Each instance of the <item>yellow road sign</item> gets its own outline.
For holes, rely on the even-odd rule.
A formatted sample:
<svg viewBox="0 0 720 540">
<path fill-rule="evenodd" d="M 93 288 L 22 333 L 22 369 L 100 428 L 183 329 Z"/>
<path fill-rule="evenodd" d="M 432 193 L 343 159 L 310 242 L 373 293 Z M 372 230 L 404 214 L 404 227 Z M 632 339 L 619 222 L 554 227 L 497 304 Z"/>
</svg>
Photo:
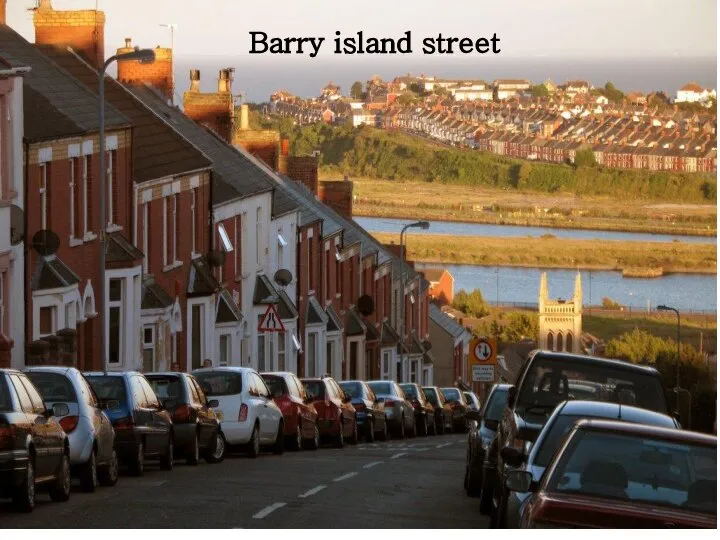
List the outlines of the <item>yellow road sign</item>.
<svg viewBox="0 0 720 540">
<path fill-rule="evenodd" d="M 470 364 L 493 365 L 497 365 L 497 349 L 496 340 L 493 338 L 475 338 L 470 342 L 469 358 Z"/>
</svg>

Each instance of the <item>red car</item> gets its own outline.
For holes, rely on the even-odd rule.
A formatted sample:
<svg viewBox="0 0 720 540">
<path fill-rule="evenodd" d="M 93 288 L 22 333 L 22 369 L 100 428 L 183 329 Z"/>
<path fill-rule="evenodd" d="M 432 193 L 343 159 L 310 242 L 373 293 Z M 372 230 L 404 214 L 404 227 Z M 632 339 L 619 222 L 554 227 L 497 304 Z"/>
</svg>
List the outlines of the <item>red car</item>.
<svg viewBox="0 0 720 540">
<path fill-rule="evenodd" d="M 291 372 L 268 372 L 261 375 L 283 415 L 284 421 L 284 433 L 287 445 L 294 450 L 300 450 L 303 446 L 308 449 L 317 450 L 320 442 L 320 432 L 317 425 L 318 415 L 313 404 L 309 400 L 303 383 Z"/>
<path fill-rule="evenodd" d="M 563 441 L 540 482 L 533 482 L 531 471 L 511 470 L 506 477 L 506 486 L 514 491 L 531 492 L 522 510 L 521 528 L 717 528 L 717 448 L 716 437 L 704 434 L 611 420 L 579 420 Z"/>
<path fill-rule="evenodd" d="M 317 423 L 321 437 L 332 439 L 337 447 L 342 448 L 345 444 L 346 438 L 352 444 L 358 444 L 358 435 L 356 417 L 356 412 L 351 403 L 351 398 L 342 390 L 334 379 L 330 377 L 302 379 L 310 402 L 314 405 L 317 415 Z"/>
</svg>

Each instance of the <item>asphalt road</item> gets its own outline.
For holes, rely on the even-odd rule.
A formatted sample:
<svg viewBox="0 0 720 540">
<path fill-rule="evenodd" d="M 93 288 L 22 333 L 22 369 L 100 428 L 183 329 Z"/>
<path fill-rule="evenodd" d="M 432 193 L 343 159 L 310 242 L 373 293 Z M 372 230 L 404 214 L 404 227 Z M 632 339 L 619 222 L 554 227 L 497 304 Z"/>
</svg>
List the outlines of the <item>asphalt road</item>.
<svg viewBox="0 0 720 540">
<path fill-rule="evenodd" d="M 37 505 L 33 514 L 15 514 L 8 499 L 0 499 L 0 528 L 131 528 L 486 528 L 489 521 L 478 512 L 478 500 L 468 498 L 462 488 L 466 443 L 466 434 L 424 437 L 371 444 L 362 443 L 342 449 L 323 447 L 318 451 L 287 452 L 281 456 L 264 454 L 254 461 L 241 454 L 228 456 L 222 464 L 211 465 L 204 462 L 193 468 L 178 460 L 172 472 L 164 472 L 151 463 L 142 479 L 122 475 L 114 488 L 98 488 L 95 494 L 83 494 L 76 485 L 69 502 L 53 504 L 46 493 L 39 493 Z"/>
</svg>

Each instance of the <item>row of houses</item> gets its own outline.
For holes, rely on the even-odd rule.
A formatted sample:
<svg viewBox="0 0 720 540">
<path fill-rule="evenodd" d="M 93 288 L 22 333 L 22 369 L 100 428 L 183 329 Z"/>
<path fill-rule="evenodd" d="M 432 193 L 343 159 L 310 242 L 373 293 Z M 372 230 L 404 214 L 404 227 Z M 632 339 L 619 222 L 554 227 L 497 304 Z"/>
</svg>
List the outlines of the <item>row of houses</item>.
<svg viewBox="0 0 720 540">
<path fill-rule="evenodd" d="M 58 363 L 89 370 L 193 370 L 209 358 L 214 365 L 251 366 L 260 370 L 291 370 L 304 377 L 328 373 L 340 379 L 377 378 L 434 383 L 434 363 L 453 362 L 457 354 L 466 355 L 469 336 L 457 323 L 440 320 L 447 331 L 464 337 L 440 349 L 432 347 L 429 327 L 438 323 L 430 315 L 429 282 L 352 220 L 352 182 L 345 181 L 318 183 L 316 159 L 288 156 L 286 143 L 265 132 L 252 133 L 247 127 L 247 107 L 241 107 L 242 138 L 237 137 L 231 70 L 219 71 L 217 92 L 199 92 L 199 71 L 191 71 L 191 87 L 183 96 L 183 111 L 172 103 L 171 79 L 158 69 L 172 70 L 172 50 L 162 52 L 171 61 L 158 67 L 124 60 L 117 68 L 122 80 L 105 79 L 106 171 L 99 171 L 98 70 L 104 61 L 104 13 L 95 11 L 57 11 L 45 0 L 34 10 L 35 44 L 28 41 L 0 20 L 0 156 L 0 367 Z M 106 222 L 100 223 L 99 182 L 105 182 L 108 196 Z M 452 369 L 444 385 L 466 375 L 463 361 L 459 371 Z M 101 240 L 104 236 L 106 265 L 100 268 Z M 107 339 L 105 351 L 101 350 L 101 319 Z M 268 313 L 281 321 L 266 326 Z"/>
</svg>

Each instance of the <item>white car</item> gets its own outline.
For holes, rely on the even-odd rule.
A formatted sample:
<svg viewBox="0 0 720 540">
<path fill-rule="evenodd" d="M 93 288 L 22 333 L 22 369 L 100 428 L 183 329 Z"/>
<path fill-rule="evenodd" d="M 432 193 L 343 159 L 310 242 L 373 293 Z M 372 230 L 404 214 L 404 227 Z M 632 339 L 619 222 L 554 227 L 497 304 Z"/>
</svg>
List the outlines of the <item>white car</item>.
<svg viewBox="0 0 720 540">
<path fill-rule="evenodd" d="M 284 450 L 284 428 L 282 412 L 275 403 L 264 381 L 256 371 L 250 368 L 232 367 L 219 367 L 194 370 L 193 375 L 200 384 L 208 399 L 216 399 L 220 405 L 213 409 L 220 420 L 223 434 L 228 445 L 244 445 L 250 457 L 257 457 L 262 446 L 271 446 L 274 453 L 281 454 Z"/>
</svg>

